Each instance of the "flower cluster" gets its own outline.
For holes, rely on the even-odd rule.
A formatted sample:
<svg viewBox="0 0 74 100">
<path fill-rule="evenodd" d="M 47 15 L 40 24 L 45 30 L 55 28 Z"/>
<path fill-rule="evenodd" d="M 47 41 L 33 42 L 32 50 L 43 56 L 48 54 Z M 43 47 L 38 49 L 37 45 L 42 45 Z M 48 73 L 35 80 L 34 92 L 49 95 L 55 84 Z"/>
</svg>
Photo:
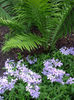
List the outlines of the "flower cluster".
<svg viewBox="0 0 74 100">
<path fill-rule="evenodd" d="M 29 84 L 26 86 L 26 90 L 30 92 L 30 95 L 34 98 L 38 98 L 40 93 L 39 90 L 40 89 L 38 85 L 33 85 Z"/>
<path fill-rule="evenodd" d="M 71 78 L 66 81 L 68 82 L 64 82 L 63 79 L 64 76 L 69 76 L 69 74 L 62 70 L 55 68 L 57 66 L 61 67 L 63 65 L 60 61 L 60 64 L 58 59 L 56 60 L 53 59 L 55 58 L 44 61 L 44 66 L 46 67 L 43 68 L 43 72 L 42 73 L 47 76 L 47 79 L 50 79 L 51 82 L 58 82 L 62 84 L 70 84 L 74 83 L 74 78 Z"/>
<path fill-rule="evenodd" d="M 37 58 L 34 58 L 32 61 L 31 58 L 29 55 L 26 57 L 26 61 L 27 60 L 29 64 L 35 64 L 33 63 L 37 62 Z"/>
<path fill-rule="evenodd" d="M 13 60 L 6 59 L 8 60 L 5 62 L 5 67 L 7 70 L 4 74 L 4 75 L 8 75 L 13 76 L 17 79 L 22 79 L 24 82 L 25 83 L 29 84 L 26 86 L 26 90 L 30 92 L 31 96 L 34 98 L 38 98 L 40 93 L 39 90 L 40 88 L 38 86 L 41 82 L 41 76 L 36 73 L 32 71 L 25 67 L 27 66 L 22 63 L 23 60 L 18 61 L 16 65 Z M 6 84 L 8 84 L 7 82 Z"/>
<path fill-rule="evenodd" d="M 4 77 L 0 77 L 0 94 L 2 94 L 7 90 L 12 90 L 10 89 L 14 88 L 14 84 L 16 83 L 17 79 L 11 79 L 10 83 L 8 80 L 8 77 L 6 76 L 2 76 Z"/>
<path fill-rule="evenodd" d="M 25 64 L 24 65 L 23 60 L 21 60 L 16 63 L 15 64 L 14 60 L 11 60 L 7 59 L 6 63 L 5 61 L 5 66 L 6 72 L 4 72 L 4 76 L 2 77 L 0 77 L 0 94 L 3 94 L 6 90 L 10 90 L 9 91 L 13 88 L 17 81 L 18 80 L 22 79 L 24 83 L 27 83 L 26 90 L 27 91 L 28 91 L 33 98 L 38 98 L 40 93 L 39 90 L 40 90 L 39 85 L 42 81 L 41 78 L 42 77 L 38 74 L 27 68 Z M 56 59 L 56 61 L 53 57 L 53 59 L 49 59 L 44 61 L 44 64 L 45 68 L 44 66 L 43 71 L 42 73 L 47 76 L 47 79 L 51 79 L 49 80 L 53 83 L 54 82 L 58 82 L 64 85 L 65 84 L 73 84 L 74 82 L 74 78 L 70 77 L 65 83 L 63 80 L 64 76 L 68 77 L 71 75 L 67 73 L 61 69 L 56 68 L 59 67 L 60 67 L 64 64 L 60 61 L 58 60 L 60 59 Z M 38 60 L 36 59 L 32 61 L 34 62 L 32 63 L 33 62 L 29 63 L 32 64 L 36 62 Z M 13 77 L 13 79 L 12 77 L 9 81 L 8 76 Z M 0 96 L 0 100 L 3 100 L 3 97 Z M 27 61 L 29 62 L 29 60 L 27 57 Z"/>
<path fill-rule="evenodd" d="M 44 61 L 44 66 L 51 66 L 49 65 L 57 67 L 60 67 L 64 64 L 60 61 L 58 60 L 60 59 L 56 59 L 56 61 L 53 57 L 53 59 L 51 59 Z"/>
<path fill-rule="evenodd" d="M 67 81 L 66 84 L 74 84 L 74 78 L 70 77 Z"/>
<path fill-rule="evenodd" d="M 66 48 L 68 47 L 62 47 L 60 50 L 61 53 L 65 55 L 70 55 L 68 54 L 74 55 L 74 47 Z"/>
</svg>

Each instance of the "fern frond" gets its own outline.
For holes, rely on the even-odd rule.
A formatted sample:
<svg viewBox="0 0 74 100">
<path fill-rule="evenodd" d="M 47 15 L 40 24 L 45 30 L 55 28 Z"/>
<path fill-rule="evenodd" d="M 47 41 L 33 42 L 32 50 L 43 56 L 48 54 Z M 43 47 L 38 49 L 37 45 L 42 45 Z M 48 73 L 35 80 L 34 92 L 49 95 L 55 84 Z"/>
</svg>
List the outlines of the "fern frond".
<svg viewBox="0 0 74 100">
<path fill-rule="evenodd" d="M 58 23 L 57 26 L 53 32 L 55 32 L 52 36 L 51 40 L 51 44 L 52 48 L 54 48 L 56 41 L 59 37 L 60 35 L 60 39 L 64 34 L 62 33 L 61 34 L 61 29 L 65 31 L 63 32 L 66 32 L 64 29 L 64 27 L 67 29 L 69 28 L 64 26 L 65 22 L 65 21 L 72 9 L 71 2 L 68 0 L 69 1 L 64 1 L 62 2 L 62 6 L 60 6 L 64 9 L 61 10 L 61 17 L 59 21 L 59 25 Z M 69 25 L 70 27 L 70 22 Z M 66 33 L 65 34 L 66 35 Z"/>
<path fill-rule="evenodd" d="M 47 6 L 50 4 L 46 3 L 49 1 L 47 0 L 42 1 L 44 0 L 37 0 L 39 1 L 35 0 L 22 0 L 22 4 L 21 5 L 21 0 L 19 0 L 20 2 L 17 6 L 16 5 L 14 9 L 16 10 L 18 21 L 20 19 L 20 15 L 21 17 L 24 21 L 25 22 L 31 21 L 31 23 L 35 24 L 39 27 L 43 26 L 41 25 L 45 26 L 46 23 L 44 23 L 46 20 L 46 15 L 47 17 L 46 13 L 46 9 L 50 7 L 51 6 Z M 22 5 L 24 6 L 21 6 Z"/>
<path fill-rule="evenodd" d="M 13 4 L 15 0 L 0 0 L 0 7 L 4 10 L 10 15 L 12 16 L 13 14 Z"/>
<path fill-rule="evenodd" d="M 13 48 L 20 48 L 21 50 L 26 49 L 29 51 L 31 51 L 33 49 L 38 48 L 38 45 L 42 45 L 42 42 L 44 42 L 44 39 L 43 39 L 38 36 L 34 35 L 30 33 L 31 34 L 17 35 L 14 37 L 5 42 L 5 44 L 2 49 L 2 51 L 6 52 Z"/>
<path fill-rule="evenodd" d="M 0 17 L 4 19 L 10 19 L 10 15 L 1 7 L 0 8 Z"/>
<path fill-rule="evenodd" d="M 19 0 L 19 2 L 14 8 L 16 12 L 16 16 L 17 14 L 16 19 L 17 20 L 21 22 L 22 19 L 22 23 L 26 23 L 26 25 L 29 23 L 31 23 L 32 26 L 32 24 L 36 26 L 37 26 L 40 31 L 45 38 L 46 36 L 47 40 L 49 36 L 50 37 L 51 32 L 49 32 L 53 30 L 53 28 L 56 28 L 59 23 L 59 19 L 61 18 L 61 14 L 60 9 L 58 6 L 59 6 L 59 3 L 51 2 L 53 0 L 50 0 L 50 2 L 49 4 L 48 2 L 49 0 Z"/>
<path fill-rule="evenodd" d="M 2 18 L 0 18 L 0 25 L 8 26 L 9 28 L 15 30 L 20 31 L 24 31 L 25 30 L 23 25 L 22 25 L 16 21 L 14 20 L 5 20 Z"/>
</svg>

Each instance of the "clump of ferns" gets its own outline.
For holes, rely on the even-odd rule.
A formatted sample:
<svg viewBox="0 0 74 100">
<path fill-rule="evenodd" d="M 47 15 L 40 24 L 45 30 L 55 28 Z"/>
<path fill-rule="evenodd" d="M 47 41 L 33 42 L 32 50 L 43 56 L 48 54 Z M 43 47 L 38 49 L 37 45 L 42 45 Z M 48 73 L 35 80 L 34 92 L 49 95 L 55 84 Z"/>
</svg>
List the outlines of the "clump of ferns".
<svg viewBox="0 0 74 100">
<path fill-rule="evenodd" d="M 72 8 L 71 1 L 69 0 L 37 0 L 5 0 L 0 0 L 0 18 L 0 24 L 6 26 L 8 26 L 10 30 L 7 37 L 9 37 L 10 38 L 6 39 L 5 43 L 2 49 L 4 52 L 8 51 L 13 48 L 20 48 L 21 50 L 26 49 L 29 51 L 34 50 L 32 49 L 38 48 L 38 46 L 42 45 L 46 47 L 46 46 L 51 45 L 49 46 L 54 47 L 56 41 L 59 37 L 60 35 L 61 37 L 63 33 L 61 31 L 61 33 L 59 36 L 59 31 L 60 31 L 68 15 Z M 37 27 L 41 35 L 34 34 L 31 32 L 31 28 L 33 25 Z"/>
</svg>

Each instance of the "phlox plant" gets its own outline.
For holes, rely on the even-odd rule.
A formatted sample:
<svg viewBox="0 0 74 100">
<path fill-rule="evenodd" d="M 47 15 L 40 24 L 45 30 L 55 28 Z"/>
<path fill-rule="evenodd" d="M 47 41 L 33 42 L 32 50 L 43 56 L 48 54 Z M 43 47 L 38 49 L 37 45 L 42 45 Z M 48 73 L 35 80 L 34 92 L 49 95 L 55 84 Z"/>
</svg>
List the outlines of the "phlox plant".
<svg viewBox="0 0 74 100">
<path fill-rule="evenodd" d="M 14 76 L 18 78 L 20 79 L 18 80 L 17 80 L 14 86 L 15 87 L 10 90 L 5 91 L 4 94 L 1 94 L 2 98 L 4 97 L 5 100 L 36 100 L 34 99 L 39 100 L 62 100 L 63 97 L 63 100 L 73 100 L 74 88 L 74 81 L 73 74 L 74 76 L 73 68 L 74 70 L 73 66 L 74 56 L 69 54 L 70 55 L 65 55 L 60 52 L 60 50 L 57 51 L 51 53 L 53 54 L 44 54 L 38 55 L 34 57 L 33 55 L 32 58 L 29 54 L 24 61 L 24 62 L 21 60 L 16 63 L 15 64 L 13 60 L 8 60 L 6 64 L 6 65 L 8 64 L 7 68 L 6 66 L 7 72 L 8 73 L 4 73 L 4 75 L 6 74 L 10 75 L 8 76 L 9 82 L 11 81 L 9 80 L 16 79 L 12 77 Z M 33 82 L 33 81 L 37 84 L 38 82 L 39 89 L 36 85 L 37 92 L 39 92 L 35 95 L 36 94 L 31 94 L 31 92 L 34 92 L 29 90 L 32 89 L 28 83 L 29 82 L 31 82 L 27 79 L 30 78 L 30 77 L 27 78 L 27 72 L 32 72 L 28 74 L 34 79 L 35 78 L 34 75 L 37 75 L 36 78 L 40 77 L 42 81 L 39 81 L 37 78 L 37 81 L 33 80 L 30 81 Z M 60 70 L 60 73 L 57 73 L 57 77 L 56 78 L 59 76 L 65 83 L 66 84 L 60 84 L 62 83 L 56 80 L 52 82 L 49 76 L 46 76 L 50 73 L 51 74 L 56 75 L 55 72 L 59 72 Z M 19 75 L 18 72 L 16 69 L 16 68 L 20 70 Z M 33 98 L 33 96 L 37 96 L 38 94 L 38 98 Z M 7 89 L 9 86 L 9 85 L 5 85 Z M 26 66 L 22 65 L 24 64 L 28 66 Z M 24 71 L 24 68 L 28 68 L 26 69 Z M 55 71 L 52 73 L 53 69 Z M 32 62 L 34 63 L 30 63 L 30 61 Z M 2 82 L 1 80 L 1 84 L 3 84 Z M 48 74 L 47 72 L 49 71 L 49 73 Z M 33 73 L 33 78 L 32 76 Z M 48 79 L 46 78 L 49 77 Z M 23 71 L 22 69 L 23 67 Z M 51 68 L 51 72 L 50 70 Z M 22 74 L 21 72 L 22 70 Z M 33 88 L 34 89 L 34 86 Z"/>
<path fill-rule="evenodd" d="M 8 60 L 5 62 L 5 66 L 6 72 L 4 72 L 4 76 L 0 78 L 0 94 L 3 94 L 8 91 L 11 91 L 11 90 L 14 91 L 13 88 L 15 89 L 16 93 L 17 94 L 18 94 L 16 90 L 18 88 L 16 88 L 18 84 L 22 86 L 23 86 L 23 84 L 19 82 L 16 81 L 21 80 L 22 80 L 24 84 L 25 87 L 25 83 L 27 83 L 26 87 L 26 93 L 28 91 L 33 98 L 38 98 L 40 93 L 39 91 L 40 89 L 38 85 L 41 83 L 41 76 L 30 70 L 31 69 L 26 68 L 26 64 L 25 66 L 22 62 L 22 60 L 18 61 L 17 64 L 13 62 L 15 61 L 13 60 L 6 59 Z M 20 88 L 19 87 L 18 92 L 19 90 L 22 91 L 22 88 Z M 12 96 L 10 96 L 10 98 L 15 98 Z M 22 93 L 21 91 L 21 96 L 23 92 L 25 92 L 24 90 Z M 23 99 L 22 96 L 21 98 Z M 11 93 L 13 92 L 9 92 Z M 20 100 L 20 96 L 19 99 Z"/>
<path fill-rule="evenodd" d="M 42 99 L 43 100 L 47 99 L 45 100 L 61 100 L 63 97 L 63 100 L 72 100 L 73 99 L 74 89 L 74 84 L 69 85 L 65 84 L 63 85 L 57 82 L 51 83 L 51 81 L 47 80 L 47 76 L 43 75 L 42 73 L 44 66 L 43 64 L 44 60 L 51 59 L 52 59 L 53 56 L 55 58 L 53 59 L 58 59 L 64 64 L 60 67 L 58 68 L 66 72 L 67 73 L 69 73 L 71 77 L 74 77 L 74 70 L 73 72 L 74 68 L 74 61 L 73 63 L 74 59 L 74 56 L 72 55 L 63 55 L 59 50 L 57 51 L 56 51 L 51 54 L 50 53 L 46 54 L 37 55 L 37 61 L 33 66 L 32 64 L 29 68 L 36 72 L 39 72 L 37 73 L 41 74 L 42 78 L 42 83 L 40 85 L 40 97 L 37 99 L 40 100 Z M 65 81 L 69 79 L 68 75 L 67 77 L 64 77 L 63 80 Z"/>
</svg>

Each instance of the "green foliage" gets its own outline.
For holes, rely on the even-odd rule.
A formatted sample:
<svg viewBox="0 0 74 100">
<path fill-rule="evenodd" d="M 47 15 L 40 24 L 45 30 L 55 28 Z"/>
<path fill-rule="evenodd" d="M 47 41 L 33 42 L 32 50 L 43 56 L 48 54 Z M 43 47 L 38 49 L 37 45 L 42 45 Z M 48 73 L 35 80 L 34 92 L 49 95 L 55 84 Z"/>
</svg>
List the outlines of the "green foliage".
<svg viewBox="0 0 74 100">
<path fill-rule="evenodd" d="M 63 100 L 71 100 L 70 93 L 70 87 L 65 85 L 60 85 L 56 83 L 54 84 L 52 84 L 48 83 L 47 85 L 47 81 L 44 85 L 43 83 L 43 87 L 42 85 L 41 90 L 42 88 L 40 98 L 37 100 L 42 100 L 40 99 L 46 100 L 44 99 L 49 100 L 62 100 L 63 97 Z M 49 81 L 49 80 L 48 79 L 48 81 Z M 46 84 L 46 85 L 45 86 L 45 84 Z M 48 86 L 48 84 L 49 84 L 49 85 Z M 72 95 L 72 94 L 71 93 L 71 95 Z"/>
<path fill-rule="evenodd" d="M 43 41 L 41 38 L 37 36 L 30 33 L 30 34 L 16 35 L 16 36 L 12 38 L 8 41 L 5 42 L 5 46 L 1 49 L 4 51 L 8 51 L 13 48 L 20 48 L 21 50 L 26 49 L 29 51 L 30 51 L 35 48 L 37 48 L 37 45 L 41 45 L 41 41 Z M 28 41 L 27 42 L 27 40 L 28 40 Z"/>
<path fill-rule="evenodd" d="M 0 0 L 0 17 L 4 18 L 2 19 L 6 19 L 10 18 L 10 16 L 12 13 L 12 6 L 10 6 L 14 4 L 12 4 L 12 0 Z"/>
<path fill-rule="evenodd" d="M 73 13 L 74 8 L 72 6 L 68 11 L 68 12 L 65 18 L 64 19 L 63 23 L 62 23 L 60 28 L 57 34 L 59 35 L 57 36 L 56 35 L 56 40 L 59 38 L 64 37 L 62 36 L 66 37 L 64 36 L 69 36 L 74 33 L 74 11 Z M 59 34 L 59 33 L 60 33 L 61 34 Z"/>
<path fill-rule="evenodd" d="M 17 31 L 22 31 L 23 33 L 24 29 L 23 24 L 22 27 L 20 23 L 16 23 L 18 22 L 14 20 L 5 20 L 1 18 L 0 19 L 0 25 L 8 26 L 10 29 Z"/>
<path fill-rule="evenodd" d="M 4 100 L 30 100 L 30 98 L 31 98 L 29 93 L 27 92 L 26 91 L 25 86 L 26 88 L 26 83 L 25 85 L 21 79 L 20 81 L 19 81 L 16 83 L 14 88 L 10 91 L 6 91 L 4 94 Z"/>
<path fill-rule="evenodd" d="M 71 33 L 71 28 L 70 28 L 73 24 L 73 18 L 74 14 L 71 14 L 70 13 L 73 7 L 73 2 L 72 2 L 69 0 L 55 0 L 57 1 L 53 0 L 12 0 L 14 1 L 10 0 L 1 0 L 0 3 L 1 7 L 0 8 L 1 13 L 0 16 L 0 24 L 3 25 L 8 26 L 10 29 L 11 30 L 9 34 L 11 35 L 9 40 L 8 41 L 9 42 L 7 46 L 7 43 L 7 42 L 5 43 L 4 48 L 8 48 L 6 47 L 8 46 L 10 49 L 6 50 L 4 49 L 6 51 L 10 50 L 12 48 L 14 48 L 15 46 L 11 47 L 11 44 L 9 47 L 10 42 L 11 43 L 10 41 L 10 39 L 13 43 L 15 42 L 11 40 L 14 40 L 15 36 L 19 35 L 18 34 L 22 36 L 20 37 L 23 37 L 22 33 L 26 34 L 28 38 L 25 39 L 28 39 L 32 36 L 34 35 L 30 35 L 30 36 L 27 34 L 31 33 L 31 28 L 32 26 L 36 26 L 40 32 L 41 33 L 41 37 L 38 36 L 39 39 L 40 37 L 40 43 L 36 37 L 37 40 L 33 39 L 32 41 L 30 40 L 32 42 L 30 43 L 29 48 L 28 49 L 26 48 L 28 50 L 30 50 L 30 48 L 34 49 L 35 47 L 39 48 L 36 46 L 39 45 L 44 45 L 42 46 L 46 45 L 45 46 L 49 44 L 50 44 L 51 47 L 54 48 L 56 41 L 60 36 L 61 38 L 63 34 L 62 29 L 65 30 L 64 25 L 66 26 L 66 30 L 67 30 L 68 28 Z M 69 19 L 68 24 L 70 21 L 70 24 L 68 25 L 63 23 L 67 23 L 68 15 L 70 17 L 70 14 L 71 16 L 71 18 L 69 18 L 70 20 Z M 19 47 L 24 48 L 22 47 L 23 45 L 23 41 L 21 46 L 21 44 L 16 45 L 16 47 L 16 48 Z M 38 45 L 36 45 L 31 44 L 31 43 L 34 43 L 34 40 L 36 43 Z M 44 39 L 42 38 L 46 38 L 44 40 L 46 41 L 41 41 Z M 27 45 L 25 45 L 24 50 L 26 46 Z M 64 33 L 66 34 L 68 32 Z M 16 40 L 18 38 L 17 36 Z M 60 35 L 59 33 L 60 31 Z M 27 41 L 29 40 L 25 40 Z"/>
<path fill-rule="evenodd" d="M 52 40 L 51 45 L 52 43 L 52 50 L 54 48 L 56 41 L 60 38 L 64 36 L 67 36 L 68 33 L 71 34 L 70 32 L 73 31 L 70 29 L 74 29 L 72 27 L 73 24 L 74 26 L 73 17 L 72 19 L 72 21 L 70 17 L 72 17 L 74 16 L 74 14 L 73 12 L 71 16 L 70 16 L 73 6 L 71 5 L 71 1 L 69 0 L 62 1 L 64 0 L 62 0 L 60 8 L 61 7 L 62 8 L 60 14 L 61 12 L 61 16 L 60 17 L 62 18 L 59 19 L 59 23 L 55 29 L 54 33 L 55 32 L 56 33 L 52 36 Z M 58 1 L 59 0 L 57 0 L 57 1 Z M 69 23 L 69 24 L 68 25 L 68 23 Z M 70 23 L 71 23 L 71 24 L 70 25 Z"/>
<path fill-rule="evenodd" d="M 73 98 L 72 99 L 73 95 L 74 91 L 73 93 L 74 85 L 69 86 L 65 85 L 61 85 L 56 83 L 55 84 L 51 84 L 51 83 L 47 81 L 50 81 L 44 78 L 46 80 L 43 80 L 43 82 L 40 86 L 40 95 L 38 99 L 36 99 L 37 100 L 46 100 L 44 99 L 49 100 L 61 100 L 63 97 L 63 100 L 72 100 Z M 30 95 L 28 91 L 27 93 L 25 89 L 26 85 L 26 83 L 25 85 L 22 81 L 18 81 L 16 85 L 15 83 L 15 86 L 10 92 L 8 91 L 4 93 L 4 97 L 5 99 L 3 100 L 35 100 L 35 99 L 33 99 Z"/>
<path fill-rule="evenodd" d="M 0 17 L 4 18 L 2 19 L 6 19 L 10 18 L 9 14 L 1 7 L 0 8 Z"/>
<path fill-rule="evenodd" d="M 17 56 L 18 60 L 19 60 L 23 58 L 21 54 L 22 53 L 17 53 Z"/>
</svg>

